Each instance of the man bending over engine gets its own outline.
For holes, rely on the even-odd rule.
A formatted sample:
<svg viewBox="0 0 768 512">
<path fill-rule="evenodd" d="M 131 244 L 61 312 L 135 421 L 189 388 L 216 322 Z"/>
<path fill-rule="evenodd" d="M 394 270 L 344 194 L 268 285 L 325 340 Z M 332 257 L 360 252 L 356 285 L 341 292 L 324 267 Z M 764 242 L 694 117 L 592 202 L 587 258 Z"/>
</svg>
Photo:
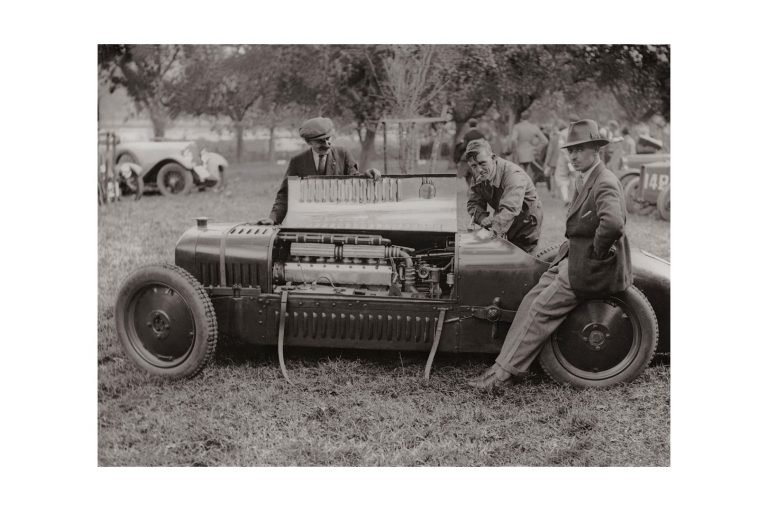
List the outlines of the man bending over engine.
<svg viewBox="0 0 768 512">
<path fill-rule="evenodd" d="M 467 208 L 469 214 L 476 224 L 492 230 L 495 235 L 503 237 L 515 245 L 530 253 L 534 251 L 538 243 L 543 215 L 542 206 L 532 180 L 520 166 L 499 157 L 493 153 L 487 141 L 481 138 L 468 142 L 465 157 L 473 172 L 473 177 L 470 187 Z M 492 219 L 487 210 L 488 204 L 493 208 L 494 214 Z"/>
</svg>

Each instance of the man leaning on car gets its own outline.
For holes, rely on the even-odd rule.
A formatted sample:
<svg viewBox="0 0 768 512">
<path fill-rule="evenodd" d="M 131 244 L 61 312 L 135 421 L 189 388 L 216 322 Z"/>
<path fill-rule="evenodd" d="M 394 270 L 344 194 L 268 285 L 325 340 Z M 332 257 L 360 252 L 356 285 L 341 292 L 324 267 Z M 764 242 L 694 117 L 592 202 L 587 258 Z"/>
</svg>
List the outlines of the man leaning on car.
<svg viewBox="0 0 768 512">
<path fill-rule="evenodd" d="M 570 313 L 584 299 L 606 296 L 626 290 L 632 283 L 630 252 L 629 244 L 625 235 L 626 209 L 619 179 L 600 161 L 599 150 L 610 141 L 600 135 L 597 123 L 592 120 L 581 120 L 571 124 L 563 148 L 567 149 L 572 164 L 578 173 L 576 189 L 566 220 L 566 239 L 553 262 L 537 283 L 522 300 L 494 365 L 483 374 L 469 382 L 472 387 L 487 389 L 500 385 L 512 377 L 526 372 L 546 342 Z"/>
<path fill-rule="evenodd" d="M 375 169 L 369 169 L 361 173 L 358 169 L 357 163 L 346 150 L 340 147 L 332 146 L 331 142 L 334 132 L 334 124 L 329 118 L 317 117 L 304 121 L 299 130 L 299 135 L 306 141 L 310 148 L 290 159 L 289 165 L 277 194 L 269 217 L 258 221 L 262 225 L 280 224 L 287 214 L 288 202 L 288 176 L 295 176 L 303 177 L 317 175 L 348 175 L 380 179 L 381 173 Z"/>
<path fill-rule="evenodd" d="M 541 230 L 543 216 L 542 207 L 533 182 L 521 167 L 499 157 L 493 153 L 489 144 L 485 139 L 476 139 L 469 142 L 465 151 L 465 159 L 471 168 L 473 177 L 470 186 L 467 209 L 474 222 L 493 231 L 495 235 L 503 237 L 515 245 L 530 253 L 536 249 Z M 495 211 L 492 219 L 486 209 L 489 204 Z"/>
</svg>

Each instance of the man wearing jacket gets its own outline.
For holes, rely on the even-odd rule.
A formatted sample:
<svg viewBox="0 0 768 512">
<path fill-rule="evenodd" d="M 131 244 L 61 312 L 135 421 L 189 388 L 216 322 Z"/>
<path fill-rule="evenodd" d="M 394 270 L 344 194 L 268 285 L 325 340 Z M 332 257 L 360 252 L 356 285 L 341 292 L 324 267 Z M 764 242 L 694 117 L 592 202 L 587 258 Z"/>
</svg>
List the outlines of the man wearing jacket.
<svg viewBox="0 0 768 512">
<path fill-rule="evenodd" d="M 599 149 L 610 141 L 600 135 L 597 123 L 591 120 L 581 120 L 570 125 L 566 142 L 563 147 L 568 151 L 571 162 L 578 173 L 576 190 L 566 221 L 566 240 L 562 245 L 556 258 L 534 287 L 524 298 L 518 309 L 495 364 L 485 373 L 469 382 L 472 387 L 485 389 L 500 385 L 512 377 L 526 372 L 537 356 L 544 344 L 581 300 L 606 296 L 626 290 L 632 282 L 629 244 L 624 233 L 626 210 L 621 186 L 615 175 L 605 167 L 599 157 Z"/>
<path fill-rule="evenodd" d="M 513 126 L 510 136 L 512 142 L 514 146 L 516 157 L 516 163 L 520 165 L 528 173 L 533 181 L 536 177 L 536 155 L 548 141 L 546 137 L 539 127 L 529 121 L 530 112 L 526 111 L 521 114 L 521 121 Z"/>
<path fill-rule="evenodd" d="M 340 147 L 332 146 L 331 140 L 334 132 L 333 122 L 329 118 L 317 117 L 305 121 L 299 129 L 299 135 L 306 141 L 310 148 L 292 158 L 277 194 L 269 217 L 258 221 L 258 224 L 265 225 L 280 224 L 287 214 L 288 200 L 288 176 L 336 175 L 351 175 L 377 179 L 382 176 L 377 169 L 369 169 L 364 172 L 360 172 L 356 162 L 347 151 Z"/>
<path fill-rule="evenodd" d="M 467 144 L 465 159 L 471 168 L 473 177 L 471 183 L 467 205 L 468 213 L 476 224 L 490 229 L 495 235 L 504 237 L 513 244 L 530 253 L 534 251 L 538 243 L 543 217 L 542 206 L 533 183 L 523 169 L 516 165 L 499 157 L 492 152 L 489 143 L 484 139 L 476 139 Z M 489 204 L 495 211 L 492 219 L 487 211 Z"/>
</svg>

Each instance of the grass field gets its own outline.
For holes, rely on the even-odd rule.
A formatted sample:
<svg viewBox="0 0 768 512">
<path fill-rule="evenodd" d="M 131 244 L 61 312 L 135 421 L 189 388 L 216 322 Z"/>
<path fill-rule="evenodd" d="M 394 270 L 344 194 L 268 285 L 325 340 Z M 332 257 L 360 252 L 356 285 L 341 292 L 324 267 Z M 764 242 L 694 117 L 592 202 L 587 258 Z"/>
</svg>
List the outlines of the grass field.
<svg viewBox="0 0 768 512">
<path fill-rule="evenodd" d="M 155 195 L 99 208 L 98 331 L 98 463 L 103 466 L 348 465 L 431 466 L 669 466 L 670 367 L 658 361 L 633 383 L 600 390 L 578 390 L 556 386 L 536 372 L 517 385 L 492 392 L 478 392 L 466 386 L 465 380 L 483 370 L 493 359 L 485 356 L 438 356 L 430 383 L 420 380 L 426 354 L 368 352 L 287 348 L 286 355 L 289 372 L 298 385 L 292 388 L 281 377 L 275 351 L 222 344 L 213 363 L 194 380 L 170 383 L 143 374 L 124 356 L 116 337 L 112 310 L 120 281 L 140 264 L 173 260 L 174 243 L 199 215 L 218 221 L 252 221 L 267 215 L 285 166 L 246 163 L 229 169 L 229 193 L 195 192 L 189 197 L 170 199 Z M 631 215 L 628 225 L 630 242 L 665 258 L 670 258 L 669 224 L 656 218 Z M 566 211 L 539 185 L 546 212 L 541 247 L 562 241 Z M 463 195 L 459 200 L 459 226 L 467 226 Z"/>
</svg>

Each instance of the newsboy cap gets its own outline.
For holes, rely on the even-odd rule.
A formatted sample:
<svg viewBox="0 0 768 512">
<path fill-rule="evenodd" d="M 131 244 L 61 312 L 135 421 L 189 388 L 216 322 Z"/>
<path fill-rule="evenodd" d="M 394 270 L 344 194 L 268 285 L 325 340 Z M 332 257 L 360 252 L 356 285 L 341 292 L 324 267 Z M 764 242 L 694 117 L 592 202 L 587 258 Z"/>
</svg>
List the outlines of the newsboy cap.
<svg viewBox="0 0 768 512">
<path fill-rule="evenodd" d="M 609 140 L 600 134 L 598 125 L 594 120 L 588 119 L 572 122 L 569 127 L 566 142 L 561 148 L 566 148 L 589 143 L 593 143 L 599 146 L 603 146 L 609 144 Z"/>
<path fill-rule="evenodd" d="M 317 117 L 305 121 L 299 129 L 299 135 L 307 141 L 319 138 L 324 138 L 332 135 L 334 128 L 332 120 L 328 118 L 321 117 Z"/>
<path fill-rule="evenodd" d="M 464 153 L 464 157 L 466 158 L 472 153 L 477 153 L 483 150 L 487 150 L 488 152 L 492 152 L 490 145 L 487 140 L 483 138 L 474 139 L 468 142 Z"/>
</svg>

